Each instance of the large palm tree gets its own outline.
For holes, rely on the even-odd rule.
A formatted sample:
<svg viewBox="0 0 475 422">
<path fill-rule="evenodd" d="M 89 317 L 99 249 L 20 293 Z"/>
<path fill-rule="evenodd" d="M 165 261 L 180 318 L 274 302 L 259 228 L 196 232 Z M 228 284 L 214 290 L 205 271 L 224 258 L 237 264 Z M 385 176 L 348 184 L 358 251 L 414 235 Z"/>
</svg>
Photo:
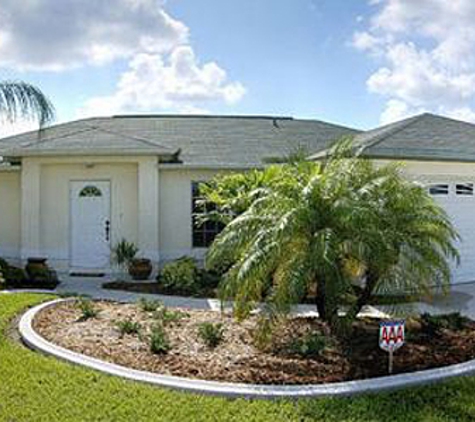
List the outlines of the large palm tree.
<svg viewBox="0 0 475 422">
<path fill-rule="evenodd" d="M 13 122 L 20 118 L 33 119 L 38 121 L 41 127 L 50 122 L 54 119 L 54 109 L 51 103 L 45 95 L 35 86 L 21 81 L 0 81 L 0 117 L 6 118 L 8 121 Z"/>
<path fill-rule="evenodd" d="M 377 289 L 392 291 L 410 288 L 413 293 L 427 291 L 432 284 L 448 285 L 450 278 L 449 260 L 458 256 L 452 242 L 458 237 L 443 210 L 433 201 L 424 188 L 402 177 L 398 166 L 377 167 L 371 161 L 352 155 L 350 146 L 346 143 L 338 146 L 326 162 L 318 163 L 303 162 L 263 169 L 265 185 L 247 193 L 251 205 L 228 224 L 209 249 L 205 264 L 210 268 L 220 267 L 223 262 L 229 263 L 229 269 L 225 275 L 222 287 L 223 298 L 233 298 L 236 302 L 236 313 L 244 317 L 258 301 L 265 300 L 272 304 L 271 308 L 285 312 L 311 288 L 316 291 L 316 304 L 320 316 L 336 329 L 343 322 L 351 322 Z M 362 270 L 360 280 L 364 284 L 358 295 L 354 292 L 355 273 L 347 270 L 349 261 Z M 344 298 L 353 302 L 345 321 L 338 317 L 338 309 Z"/>
</svg>

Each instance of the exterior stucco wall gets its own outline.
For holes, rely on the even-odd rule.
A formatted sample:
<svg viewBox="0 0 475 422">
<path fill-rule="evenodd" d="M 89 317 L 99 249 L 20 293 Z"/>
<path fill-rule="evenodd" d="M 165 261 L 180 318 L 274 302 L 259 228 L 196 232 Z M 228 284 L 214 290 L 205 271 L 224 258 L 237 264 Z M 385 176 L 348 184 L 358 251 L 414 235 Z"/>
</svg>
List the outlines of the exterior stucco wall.
<svg viewBox="0 0 475 422">
<path fill-rule="evenodd" d="M 204 256 L 206 248 L 192 248 L 191 201 L 191 182 L 196 181 L 205 181 L 218 174 L 229 173 L 234 170 L 197 170 L 177 169 L 169 170 L 161 168 L 159 172 L 159 237 L 160 259 L 165 262 L 186 255 L 193 256 L 200 259 Z M 408 177 L 425 182 L 434 182 L 448 180 L 466 181 L 475 180 L 475 164 L 465 163 L 423 162 L 410 161 L 403 163 L 403 171 Z M 378 163 L 385 164 L 390 161 L 379 160 Z"/>
<path fill-rule="evenodd" d="M 208 180 L 217 174 L 229 173 L 237 170 L 226 169 L 216 170 L 157 167 L 156 157 L 54 157 L 32 158 L 23 159 L 22 172 L 0 172 L 0 215 L 5 224 L 0 224 L 0 256 L 25 257 L 37 254 L 47 256 L 53 266 L 61 271 L 68 269 L 70 242 L 70 199 L 69 188 L 71 180 L 111 180 L 111 245 L 123 238 L 138 243 L 143 255 L 155 261 L 168 261 L 187 254 L 200 259 L 204 256 L 205 248 L 192 248 L 192 182 Z M 475 164 L 465 163 L 419 162 L 408 161 L 404 165 L 404 172 L 409 177 L 424 181 L 475 181 Z M 40 197 L 31 201 L 31 195 Z M 21 201 L 22 196 L 25 207 Z"/>
<path fill-rule="evenodd" d="M 198 182 L 208 180 L 217 174 L 229 173 L 231 170 L 171 170 L 161 169 L 159 178 L 160 182 L 159 189 L 159 238 L 160 256 L 162 261 L 166 261 L 178 258 L 184 255 L 193 256 L 198 259 L 202 259 L 206 250 L 205 248 L 192 248 L 192 195 L 191 186 L 192 182 Z"/>
<path fill-rule="evenodd" d="M 20 259 L 21 241 L 21 175 L 20 171 L 0 171 L 0 257 L 5 258 L 14 262 Z"/>
<path fill-rule="evenodd" d="M 475 163 L 432 162 L 432 161 L 423 162 L 419 161 L 407 161 L 405 162 L 401 162 L 403 171 L 409 177 L 423 181 L 456 180 L 462 179 L 468 181 L 473 181 L 475 178 Z M 386 164 L 390 162 L 386 160 L 378 160 L 377 162 L 381 164 Z"/>
</svg>

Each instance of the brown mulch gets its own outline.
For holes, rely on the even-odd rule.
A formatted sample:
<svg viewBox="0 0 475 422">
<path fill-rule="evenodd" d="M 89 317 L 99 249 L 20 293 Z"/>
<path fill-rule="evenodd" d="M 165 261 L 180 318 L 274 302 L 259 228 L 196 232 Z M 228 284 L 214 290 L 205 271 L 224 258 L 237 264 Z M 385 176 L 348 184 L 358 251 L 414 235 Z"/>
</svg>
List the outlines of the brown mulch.
<svg viewBox="0 0 475 422">
<path fill-rule="evenodd" d="M 353 337 L 344 343 L 331 339 L 323 353 L 316 357 L 303 357 L 293 354 L 288 347 L 289 342 L 305 333 L 318 332 L 329 336 L 328 328 L 316 318 L 293 318 L 278 328 L 270 350 L 262 351 L 255 347 L 253 337 L 257 319 L 255 316 L 238 324 L 230 315 L 211 311 L 188 310 L 186 316 L 178 321 L 166 324 L 165 328 L 172 347 L 168 354 L 158 355 L 151 353 L 148 342 L 151 328 L 154 323 L 153 314 L 142 311 L 137 305 L 106 302 L 93 302 L 99 312 L 98 317 L 81 322 L 81 313 L 73 302 L 65 302 L 40 312 L 34 322 L 34 328 L 49 341 L 80 353 L 132 368 L 164 374 L 211 380 L 263 384 L 298 384 L 323 383 L 368 378 L 387 374 L 387 354 L 378 348 L 379 321 L 366 319 L 355 324 Z M 395 353 L 394 374 L 437 367 L 463 362 L 475 358 L 475 323 L 469 322 L 465 328 L 459 331 L 442 330 L 441 335 L 430 337 L 423 333 L 417 323 L 407 326 L 407 343 Z M 224 327 L 224 341 L 213 350 L 206 347 L 198 335 L 198 325 L 203 322 L 222 323 Z M 141 335 L 120 335 L 116 321 L 128 319 L 141 323 Z"/>
</svg>

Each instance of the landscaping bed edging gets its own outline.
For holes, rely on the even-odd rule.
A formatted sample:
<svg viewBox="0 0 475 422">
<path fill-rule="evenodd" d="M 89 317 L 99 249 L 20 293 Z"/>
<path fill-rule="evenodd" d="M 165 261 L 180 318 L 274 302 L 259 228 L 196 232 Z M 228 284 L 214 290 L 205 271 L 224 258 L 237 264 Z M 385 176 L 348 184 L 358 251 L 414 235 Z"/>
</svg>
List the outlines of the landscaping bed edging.
<svg viewBox="0 0 475 422">
<path fill-rule="evenodd" d="M 457 376 L 469 375 L 475 373 L 475 359 L 462 363 L 439 368 L 389 376 L 360 380 L 325 384 L 295 385 L 263 385 L 210 381 L 157 374 L 133 369 L 86 356 L 56 345 L 46 340 L 33 329 L 32 323 L 37 313 L 44 309 L 72 299 L 57 299 L 36 306 L 26 312 L 21 318 L 19 324 L 19 332 L 24 343 L 32 349 L 57 358 L 109 374 L 136 381 L 200 394 L 209 394 L 235 398 L 240 397 L 262 399 L 297 398 L 304 398 L 336 396 L 347 396 L 365 393 L 375 393 L 387 390 L 432 383 Z"/>
</svg>

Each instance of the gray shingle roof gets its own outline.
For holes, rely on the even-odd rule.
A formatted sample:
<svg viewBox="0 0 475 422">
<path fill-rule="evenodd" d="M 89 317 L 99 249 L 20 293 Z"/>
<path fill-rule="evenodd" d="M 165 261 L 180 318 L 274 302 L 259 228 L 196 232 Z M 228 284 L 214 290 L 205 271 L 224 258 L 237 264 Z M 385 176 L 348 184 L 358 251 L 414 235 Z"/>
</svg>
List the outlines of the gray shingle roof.
<svg viewBox="0 0 475 422">
<path fill-rule="evenodd" d="M 475 161 L 475 124 L 464 122 L 441 116 L 426 113 L 357 135 L 355 141 L 366 147 L 365 152 L 366 156 L 385 158 L 423 160 L 459 161 Z"/>
<path fill-rule="evenodd" d="M 358 134 L 356 130 L 315 120 L 299 120 L 290 118 L 250 116 L 162 116 L 120 116 L 86 119 L 49 127 L 43 130 L 40 135 L 34 131 L 0 140 L 0 156 L 53 155 L 90 154 L 94 155 L 125 154 L 151 154 L 165 156 L 170 156 L 180 151 L 179 158 L 184 164 L 205 166 L 222 165 L 241 167 L 261 165 L 271 159 L 286 156 L 299 148 L 312 153 L 326 148 L 335 140 L 344 136 Z"/>
<path fill-rule="evenodd" d="M 374 158 L 444 161 L 464 161 L 471 162 L 475 161 L 475 125 L 470 123 L 428 113 L 424 113 L 387 125 L 368 131 L 359 133 L 355 137 L 356 146 L 364 148 L 364 155 Z M 317 159 L 327 155 L 328 150 L 323 150 L 309 157 Z"/>
</svg>

